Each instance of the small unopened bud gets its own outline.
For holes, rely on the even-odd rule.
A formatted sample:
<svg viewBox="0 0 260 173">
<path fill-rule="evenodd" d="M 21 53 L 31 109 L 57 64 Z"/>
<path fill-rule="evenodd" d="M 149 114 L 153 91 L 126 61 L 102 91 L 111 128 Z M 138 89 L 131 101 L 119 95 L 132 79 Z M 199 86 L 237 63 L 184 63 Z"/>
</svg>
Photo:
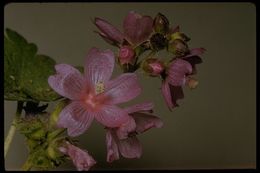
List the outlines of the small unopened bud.
<svg viewBox="0 0 260 173">
<path fill-rule="evenodd" d="M 150 38 L 150 42 L 152 47 L 152 49 L 156 50 L 160 50 L 165 48 L 167 45 L 167 40 L 165 36 L 159 33 L 157 33 L 151 36 L 153 37 Z"/>
<path fill-rule="evenodd" d="M 35 140 L 34 140 L 27 138 L 26 142 L 29 149 L 32 150 L 39 145 L 39 141 Z"/>
<path fill-rule="evenodd" d="M 47 153 L 49 158 L 54 159 L 56 158 L 56 153 L 55 149 L 51 146 L 50 145 L 47 149 Z"/>
<path fill-rule="evenodd" d="M 69 100 L 67 99 L 63 100 L 61 100 L 56 106 L 53 112 L 51 113 L 49 121 L 50 127 L 52 128 L 54 127 L 55 129 L 56 125 L 57 121 L 58 121 L 59 115 L 62 110 L 69 102 Z"/>
<path fill-rule="evenodd" d="M 195 89 L 197 86 L 199 82 L 195 79 L 193 78 L 188 78 L 187 83 L 188 87 L 191 89 Z"/>
<path fill-rule="evenodd" d="M 168 44 L 168 51 L 174 54 L 178 57 L 180 57 L 186 55 L 188 53 L 189 53 L 188 45 L 183 41 L 179 39 L 175 39 L 177 40 L 170 41 Z"/>
<path fill-rule="evenodd" d="M 150 58 L 150 59 L 145 60 L 142 66 L 143 70 L 151 76 L 155 77 L 158 76 L 164 71 L 165 67 L 163 63 L 164 62 L 162 62 L 159 60 L 154 58 Z"/>
<path fill-rule="evenodd" d="M 156 17 L 154 18 L 153 25 L 154 31 L 160 33 L 164 34 L 168 32 L 169 28 L 169 23 L 168 19 L 163 15 L 164 14 L 158 13 Z"/>
<path fill-rule="evenodd" d="M 135 55 L 135 51 L 129 46 L 124 46 L 120 48 L 119 53 L 119 61 L 121 65 L 126 64 L 130 64 L 134 63 Z"/>
<path fill-rule="evenodd" d="M 65 138 L 59 138 L 61 137 L 54 139 L 50 141 L 48 141 L 48 147 L 46 151 L 47 152 L 47 156 L 52 159 L 55 160 L 62 155 L 59 150 L 60 145 L 64 143 L 65 139 L 64 141 Z"/>
<path fill-rule="evenodd" d="M 28 135 L 29 138 L 35 140 L 40 140 L 45 138 L 46 137 L 46 133 L 45 129 L 44 129 L 40 128 L 42 129 L 37 130 L 34 132 Z"/>
<path fill-rule="evenodd" d="M 190 38 L 183 33 L 177 32 L 176 32 L 172 34 L 171 35 L 170 39 L 173 40 L 174 40 L 178 39 L 183 41 L 186 42 L 190 40 Z"/>
</svg>

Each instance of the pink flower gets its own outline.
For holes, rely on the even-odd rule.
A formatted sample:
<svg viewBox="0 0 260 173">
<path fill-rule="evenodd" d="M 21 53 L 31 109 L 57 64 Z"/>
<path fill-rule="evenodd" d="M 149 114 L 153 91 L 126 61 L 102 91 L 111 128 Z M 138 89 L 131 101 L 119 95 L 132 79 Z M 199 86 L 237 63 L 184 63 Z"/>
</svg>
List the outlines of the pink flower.
<svg viewBox="0 0 260 173">
<path fill-rule="evenodd" d="M 92 48 L 88 53 L 86 58 L 83 76 L 78 70 L 71 66 L 66 64 L 60 64 L 55 66 L 57 74 L 49 77 L 48 81 L 50 86 L 59 94 L 71 100 L 71 103 L 66 106 L 60 113 L 57 125 L 62 128 L 67 128 L 69 136 L 78 136 L 87 130 L 90 126 L 94 118 L 100 123 L 107 127 L 117 127 L 128 121 L 129 117 L 126 111 L 115 105 L 117 104 L 126 102 L 134 98 L 140 94 L 141 89 L 138 83 L 136 74 L 132 73 L 125 73 L 112 80 L 109 80 L 112 74 L 114 66 L 114 55 L 112 51 L 108 50 L 102 51 L 96 48 Z"/>
<path fill-rule="evenodd" d="M 68 142 L 66 142 L 65 146 L 60 147 L 59 150 L 64 154 L 69 156 L 73 162 L 73 163 L 76 167 L 78 171 L 88 171 L 92 166 L 96 164 L 96 162 L 91 155 L 88 154 L 88 151 L 84 150 L 81 149 L 73 145 Z"/>
<path fill-rule="evenodd" d="M 184 95 L 182 87 L 186 85 L 188 85 L 192 88 L 196 87 L 197 83 L 189 76 L 196 73 L 196 70 L 195 65 L 202 62 L 201 58 L 197 55 L 200 55 L 204 53 L 205 49 L 203 48 L 196 48 L 191 50 L 190 49 L 190 53 L 184 57 L 179 58 L 175 60 L 170 64 L 165 78 L 162 83 L 161 91 L 166 103 L 170 110 L 175 107 L 179 106 L 177 102 L 178 99 L 183 99 Z"/>
<path fill-rule="evenodd" d="M 153 19 L 149 16 L 143 16 L 133 11 L 132 11 L 128 13 L 123 22 L 123 33 L 121 32 L 116 28 L 108 22 L 106 20 L 99 18 L 95 18 L 94 24 L 98 27 L 99 31 L 100 29 L 99 35 L 103 38 L 109 43 L 122 44 L 124 40 L 126 40 L 132 45 L 137 45 L 143 42 L 147 39 L 148 39 L 153 30 Z"/>
<path fill-rule="evenodd" d="M 136 136 L 136 135 L 144 132 L 152 128 L 159 128 L 163 126 L 163 122 L 157 117 L 151 114 L 153 106 L 153 103 L 142 103 L 144 104 L 139 104 L 129 107 L 128 107 L 123 110 L 127 111 L 132 118 L 126 123 L 117 128 L 108 128 L 106 133 L 107 153 L 107 162 L 111 162 L 119 159 L 119 153 L 126 158 L 140 158 L 142 154 L 142 148 L 141 144 Z"/>
<path fill-rule="evenodd" d="M 122 46 L 119 51 L 119 60 L 120 64 L 133 64 L 135 59 L 135 51 L 129 46 Z"/>
</svg>

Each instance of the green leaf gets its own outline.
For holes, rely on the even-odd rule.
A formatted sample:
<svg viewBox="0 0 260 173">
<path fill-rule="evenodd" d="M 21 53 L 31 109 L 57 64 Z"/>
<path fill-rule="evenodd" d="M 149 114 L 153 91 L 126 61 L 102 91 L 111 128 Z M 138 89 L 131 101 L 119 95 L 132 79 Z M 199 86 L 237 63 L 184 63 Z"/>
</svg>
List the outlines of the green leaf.
<svg viewBox="0 0 260 173">
<path fill-rule="evenodd" d="M 37 46 L 32 43 L 28 43 L 25 38 L 24 38 L 16 32 L 7 28 L 4 38 L 4 94 L 5 100 L 26 101 L 30 101 L 34 102 L 45 101 L 45 102 L 54 101 L 62 97 L 52 90 L 48 84 L 48 77 L 56 72 L 55 71 L 54 67 L 56 63 L 53 59 L 45 55 L 37 55 Z"/>
</svg>

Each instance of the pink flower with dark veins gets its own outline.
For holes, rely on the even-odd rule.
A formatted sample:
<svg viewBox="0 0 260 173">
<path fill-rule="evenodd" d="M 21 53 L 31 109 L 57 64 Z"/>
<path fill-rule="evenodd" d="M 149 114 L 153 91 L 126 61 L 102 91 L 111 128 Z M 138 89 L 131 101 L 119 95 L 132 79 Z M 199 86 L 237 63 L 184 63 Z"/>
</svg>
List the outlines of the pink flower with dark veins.
<svg viewBox="0 0 260 173">
<path fill-rule="evenodd" d="M 57 73 L 49 77 L 48 81 L 50 86 L 59 94 L 71 100 L 71 103 L 66 106 L 61 112 L 57 123 L 58 127 L 67 128 L 69 136 L 77 136 L 85 132 L 90 126 L 94 118 L 103 125 L 107 127 L 117 127 L 128 121 L 130 117 L 126 111 L 116 106 L 116 104 L 123 103 L 133 99 L 141 93 L 141 89 L 137 79 L 137 75 L 133 73 L 125 73 L 112 80 L 109 80 L 112 74 L 114 66 L 114 61 L 115 61 L 113 52 L 109 50 L 102 51 L 96 48 L 92 48 L 88 53 L 85 61 L 84 70 L 84 76 L 75 68 L 66 64 L 59 64 L 55 66 Z"/>
<path fill-rule="evenodd" d="M 153 21 L 152 17 L 148 16 L 143 16 L 133 11 L 130 11 L 123 21 L 123 33 L 111 24 L 105 20 L 100 18 L 95 18 L 94 24 L 97 26 L 100 31 L 99 34 L 104 40 L 111 44 L 120 45 L 126 40 L 131 44 L 129 45 L 137 45 L 143 42 L 148 39 L 153 30 Z"/>
<path fill-rule="evenodd" d="M 196 74 L 196 70 L 195 65 L 201 63 L 202 61 L 199 55 L 203 54 L 205 50 L 204 48 L 193 48 L 195 49 L 191 49 L 189 54 L 183 57 L 179 58 L 170 63 L 168 70 L 166 72 L 166 76 L 162 83 L 161 91 L 166 103 L 170 110 L 175 107 L 179 106 L 177 102 L 178 99 L 183 99 L 184 95 L 182 87 L 186 85 L 190 86 L 191 87 L 195 87 L 197 84 L 191 76 L 191 75 Z"/>
<path fill-rule="evenodd" d="M 73 145 L 68 142 L 66 142 L 65 146 L 59 147 L 59 151 L 64 154 L 69 156 L 73 162 L 73 163 L 76 167 L 78 171 L 88 171 L 92 166 L 96 164 L 96 162 L 91 155 L 89 155 L 88 151 L 84 150 L 81 149 Z"/>
<path fill-rule="evenodd" d="M 108 128 L 106 133 L 107 153 L 107 162 L 111 162 L 119 159 L 119 154 L 126 158 L 140 158 L 142 154 L 142 147 L 140 142 L 136 136 L 138 134 L 144 133 L 146 131 L 152 128 L 160 128 L 164 125 L 161 119 L 152 114 L 153 103 L 142 103 L 144 104 L 139 104 L 125 108 L 124 110 L 128 112 L 128 113 L 132 118 L 126 123 L 117 128 Z"/>
</svg>

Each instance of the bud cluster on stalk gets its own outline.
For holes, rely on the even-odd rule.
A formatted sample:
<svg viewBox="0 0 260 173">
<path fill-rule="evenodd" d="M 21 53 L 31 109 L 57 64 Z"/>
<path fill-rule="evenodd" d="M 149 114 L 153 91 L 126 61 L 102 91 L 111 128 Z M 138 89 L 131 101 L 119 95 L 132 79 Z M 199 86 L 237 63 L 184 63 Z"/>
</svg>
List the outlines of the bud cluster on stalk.
<svg viewBox="0 0 260 173">
<path fill-rule="evenodd" d="M 26 163 L 26 167 L 35 168 L 39 170 L 48 170 L 56 167 L 65 162 L 68 157 L 59 151 L 58 148 L 62 145 L 68 140 L 71 140 L 66 136 L 61 136 L 64 130 L 65 129 L 60 129 L 56 127 L 56 123 L 58 118 L 58 116 L 62 109 L 68 104 L 68 100 L 61 100 L 58 104 L 53 112 L 50 114 L 46 112 L 45 114 L 41 113 L 33 114 L 30 111 L 30 114 L 25 114 L 25 116 L 21 118 L 17 121 L 16 126 L 20 133 L 26 137 L 26 142 L 29 151 L 29 155 Z M 31 103 L 26 105 L 32 105 Z M 25 111 L 27 112 L 26 106 Z"/>
<path fill-rule="evenodd" d="M 141 15 L 135 12 L 130 12 L 123 21 L 123 33 L 118 29 L 108 22 L 102 19 L 98 18 L 95 19 L 95 24 L 100 31 L 99 34 L 105 41 L 114 46 L 118 47 L 117 56 L 117 61 L 124 72 L 134 72 L 139 69 L 140 69 L 147 75 L 151 77 L 159 77 L 162 81 L 162 93 L 169 108 L 170 107 L 177 107 L 177 100 L 184 98 L 182 88 L 185 85 L 191 89 L 197 88 L 198 82 L 195 78 L 191 76 L 197 74 L 196 65 L 202 62 L 200 55 L 204 54 L 205 48 L 189 48 L 188 42 L 191 41 L 189 37 L 181 31 L 179 26 L 172 27 L 168 18 L 164 14 L 159 13 L 154 17 Z M 164 50 L 172 56 L 168 58 L 156 55 L 159 52 Z"/>
</svg>

